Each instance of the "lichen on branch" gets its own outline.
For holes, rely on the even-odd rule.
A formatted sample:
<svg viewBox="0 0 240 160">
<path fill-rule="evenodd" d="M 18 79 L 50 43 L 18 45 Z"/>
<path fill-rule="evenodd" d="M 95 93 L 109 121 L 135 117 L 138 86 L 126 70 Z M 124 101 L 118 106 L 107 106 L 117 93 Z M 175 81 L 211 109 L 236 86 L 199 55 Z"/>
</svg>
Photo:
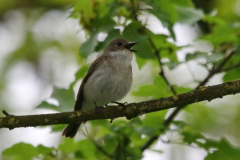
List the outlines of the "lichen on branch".
<svg viewBox="0 0 240 160">
<path fill-rule="evenodd" d="M 124 106 L 120 105 L 116 106 L 110 105 L 104 108 L 97 110 L 91 109 L 93 110 L 87 110 L 68 112 L 59 113 L 51 114 L 27 115 L 23 116 L 18 116 L 9 114 L 4 110 L 6 117 L 0 117 L 0 128 L 7 128 L 12 129 L 20 127 L 30 127 L 50 125 L 77 123 L 83 121 L 93 120 L 98 119 L 114 119 L 120 117 L 125 117 L 128 119 L 130 119 L 146 113 L 154 112 L 190 104 L 207 100 L 210 101 L 217 98 L 222 98 L 223 96 L 240 93 L 240 79 L 235 81 L 228 82 L 221 84 L 212 86 L 204 87 L 199 87 L 199 89 L 189 92 L 168 97 L 152 100 L 137 103 L 133 103 L 125 105 Z"/>
</svg>

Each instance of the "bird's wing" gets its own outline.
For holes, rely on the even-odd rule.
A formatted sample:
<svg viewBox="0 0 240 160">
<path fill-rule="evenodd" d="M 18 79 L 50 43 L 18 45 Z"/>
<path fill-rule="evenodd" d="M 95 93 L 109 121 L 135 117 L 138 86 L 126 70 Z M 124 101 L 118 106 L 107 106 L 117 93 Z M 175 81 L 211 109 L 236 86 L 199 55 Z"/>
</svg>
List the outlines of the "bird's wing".
<svg viewBox="0 0 240 160">
<path fill-rule="evenodd" d="M 95 60 L 91 65 L 88 71 L 83 80 L 79 89 L 76 102 L 75 101 L 74 111 L 79 110 L 83 109 L 82 108 L 82 106 L 84 98 L 83 89 L 88 79 L 99 65 L 103 63 L 107 58 L 107 56 L 101 56 Z"/>
</svg>

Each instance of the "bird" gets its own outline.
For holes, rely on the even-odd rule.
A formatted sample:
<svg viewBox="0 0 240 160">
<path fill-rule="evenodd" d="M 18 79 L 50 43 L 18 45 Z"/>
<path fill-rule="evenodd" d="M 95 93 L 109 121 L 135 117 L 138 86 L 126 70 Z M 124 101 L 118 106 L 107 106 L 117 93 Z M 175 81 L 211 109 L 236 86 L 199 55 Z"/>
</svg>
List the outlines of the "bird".
<svg viewBox="0 0 240 160">
<path fill-rule="evenodd" d="M 109 44 L 104 51 L 102 55 L 97 58 L 91 65 L 82 82 L 79 89 L 75 103 L 74 110 L 75 111 L 81 110 L 98 108 L 98 106 L 102 106 L 106 105 L 110 103 L 115 103 L 125 97 L 130 90 L 132 85 L 132 67 L 131 62 L 133 58 L 133 52 L 138 52 L 130 48 L 139 42 L 131 42 L 125 39 L 121 38 L 114 38 Z M 76 134 L 82 122 L 74 123 L 68 124 L 62 132 L 62 136 L 73 138 Z"/>
</svg>

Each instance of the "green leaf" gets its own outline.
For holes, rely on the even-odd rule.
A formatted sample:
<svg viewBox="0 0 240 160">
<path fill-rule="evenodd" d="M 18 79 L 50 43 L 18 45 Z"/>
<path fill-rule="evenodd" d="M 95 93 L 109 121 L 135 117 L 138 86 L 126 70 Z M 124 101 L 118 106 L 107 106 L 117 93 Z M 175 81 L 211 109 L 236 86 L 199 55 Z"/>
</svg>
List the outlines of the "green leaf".
<svg viewBox="0 0 240 160">
<path fill-rule="evenodd" d="M 71 158 L 73 153 L 75 158 L 78 159 L 85 159 L 94 160 L 92 159 L 96 158 L 94 152 L 95 154 L 96 149 L 92 142 L 90 140 L 86 139 L 76 142 L 74 142 L 74 140 L 69 138 L 65 138 L 63 142 L 58 146 L 58 149 L 67 157 Z M 90 151 L 92 152 L 89 152 Z"/>
<path fill-rule="evenodd" d="M 122 37 L 120 33 L 120 30 L 118 29 L 114 29 L 108 32 L 108 36 L 106 38 L 103 42 L 99 42 L 95 49 L 96 51 L 100 51 L 105 49 L 112 40 L 118 37 Z"/>
<path fill-rule="evenodd" d="M 113 30 L 115 25 L 116 25 L 116 23 L 111 17 L 107 16 L 108 17 L 104 17 L 96 19 L 92 22 L 92 25 L 96 27 L 95 31 L 96 30 L 98 32 L 108 32 Z"/>
<path fill-rule="evenodd" d="M 160 150 L 150 149 L 150 150 L 158 153 L 162 153 L 164 152 Z"/>
<path fill-rule="evenodd" d="M 108 127 L 110 123 L 109 122 L 108 120 L 104 119 L 100 120 L 96 120 L 90 121 L 88 122 L 91 123 L 92 127 L 96 127 L 99 126 L 104 127 Z"/>
<path fill-rule="evenodd" d="M 142 135 L 143 133 L 143 135 L 147 135 L 149 137 L 156 135 L 158 135 L 156 134 L 160 131 L 157 129 L 157 130 L 151 127 L 141 126 L 143 127 L 138 127 L 136 130 L 138 133 Z"/>
<path fill-rule="evenodd" d="M 166 66 L 171 70 L 172 70 L 177 67 L 180 63 L 172 62 L 163 62 L 163 65 Z"/>
<path fill-rule="evenodd" d="M 168 36 L 161 34 L 154 34 L 150 31 L 148 31 L 149 36 L 150 35 L 153 42 L 159 52 L 159 53 L 161 56 L 161 58 L 167 58 L 173 63 L 178 64 L 178 61 L 176 53 L 181 47 L 177 47 L 177 46 L 167 41 Z"/>
<path fill-rule="evenodd" d="M 210 138 L 205 138 L 202 134 L 198 133 L 195 133 L 187 131 L 183 131 L 179 133 L 184 136 L 183 141 L 186 143 L 192 145 L 190 144 L 195 143 L 198 147 L 202 147 L 203 148 L 207 151 L 209 152 L 205 159 L 206 160 L 211 160 L 216 159 L 220 160 L 233 159 L 238 159 L 240 155 L 240 148 L 234 147 L 224 138 L 222 138 L 219 142 L 214 140 L 208 139 Z M 213 152 L 210 152 L 208 151 L 212 148 L 214 148 L 215 149 L 211 151 Z M 200 141 L 201 140 L 203 141 Z"/>
<path fill-rule="evenodd" d="M 135 160 L 142 159 L 143 156 L 141 151 L 140 148 L 128 147 L 124 150 L 123 149 L 123 153 L 122 151 L 120 158 L 121 157 L 120 159 L 128 159 L 130 158 Z M 114 159 L 118 159 L 117 157 Z"/>
<path fill-rule="evenodd" d="M 130 140 L 135 148 L 135 145 L 137 147 L 142 146 L 147 142 L 148 138 L 147 136 L 143 138 L 142 134 L 138 133 L 135 132 L 137 131 L 133 132 L 132 133 L 130 137 Z"/>
<path fill-rule="evenodd" d="M 224 57 L 224 54 L 216 52 L 212 52 L 209 56 L 208 53 L 202 52 L 196 52 L 192 54 L 187 54 L 185 58 L 185 61 L 188 61 L 200 59 L 205 59 L 206 61 L 206 63 L 204 64 L 218 62 L 220 60 Z"/>
<path fill-rule="evenodd" d="M 85 65 L 81 66 L 81 67 L 75 74 L 75 79 L 71 84 L 69 88 L 70 89 L 71 89 L 72 91 L 73 87 L 79 79 L 84 78 L 84 77 L 86 74 L 89 68 L 89 65 Z"/>
<path fill-rule="evenodd" d="M 146 10 L 150 13 L 154 15 L 162 22 L 163 26 L 167 27 L 170 32 L 172 37 L 175 39 L 175 37 L 174 33 L 172 29 L 173 26 L 176 21 L 177 17 L 177 13 L 175 7 L 174 9 L 174 4 L 173 4 L 169 1 L 158 1 L 146 0 L 145 3 L 153 8 Z"/>
<path fill-rule="evenodd" d="M 142 122 L 140 118 L 138 117 L 134 118 L 129 122 L 129 125 L 135 125 L 133 126 L 137 125 L 140 126 L 142 125 Z"/>
<path fill-rule="evenodd" d="M 237 26 L 231 25 L 217 25 L 213 28 L 213 32 L 212 33 L 205 36 L 202 39 L 207 41 L 213 44 L 214 45 L 220 45 L 224 43 L 231 43 L 237 46 L 240 42 L 240 36 L 235 36 L 239 34 L 240 30 L 240 25 L 235 25 Z"/>
<path fill-rule="evenodd" d="M 96 133 L 95 137 L 100 138 L 101 138 L 107 134 L 112 134 L 111 129 L 110 131 L 110 127 L 111 123 L 110 125 L 109 120 L 95 120 L 93 121 L 92 121 L 87 122 L 91 124 L 91 132 L 96 132 Z"/>
<path fill-rule="evenodd" d="M 132 8 L 130 5 L 129 1 L 112 1 L 114 2 L 109 5 L 106 7 L 110 10 L 109 13 L 110 15 L 115 16 L 119 16 L 119 17 L 121 16 L 131 18 L 128 16 L 130 16 Z"/>
<path fill-rule="evenodd" d="M 78 80 L 82 78 L 84 78 L 84 77 L 86 74 L 89 68 L 89 65 L 85 65 L 81 66 L 81 67 L 75 74 L 76 79 Z"/>
<path fill-rule="evenodd" d="M 49 102 L 44 101 L 43 102 L 36 107 L 37 108 L 53 109 L 52 110 L 60 111 L 59 107 L 52 104 L 47 103 Z"/>
<path fill-rule="evenodd" d="M 207 57 L 207 58 L 208 63 L 219 62 L 217 61 L 221 60 L 224 56 L 225 55 L 217 52 L 213 52 L 212 54 Z"/>
<path fill-rule="evenodd" d="M 66 126 L 66 124 L 60 124 L 56 125 L 53 125 L 51 126 L 52 130 L 50 131 L 54 132 L 58 132 L 63 130 Z"/>
<path fill-rule="evenodd" d="M 74 93 L 72 89 L 66 90 L 68 89 L 58 88 L 54 87 L 53 93 L 52 93 L 51 97 L 57 99 L 59 102 L 59 110 L 62 112 L 69 111 L 70 109 L 72 110 L 74 106 L 75 102 Z"/>
<path fill-rule="evenodd" d="M 186 122 L 182 121 L 172 121 L 171 123 L 180 128 L 184 128 L 182 127 L 187 126 Z"/>
<path fill-rule="evenodd" d="M 79 150 L 82 155 L 83 156 L 78 156 L 81 157 L 88 160 L 95 160 L 96 158 L 94 152 L 96 151 L 96 147 L 94 145 L 89 139 L 84 139 L 86 140 L 82 140 L 78 142 L 75 144 L 79 149 Z M 79 152 L 75 152 L 76 155 Z M 92 152 L 89 152 L 90 151 Z"/>
<path fill-rule="evenodd" d="M 150 13 L 154 15 L 160 20 L 163 25 L 163 26 L 167 27 L 170 32 L 172 38 L 175 39 L 175 35 L 173 30 L 173 26 L 179 19 L 178 12 L 176 8 L 176 6 L 193 7 L 192 1 L 188 0 L 174 1 L 151 0 L 146 0 L 145 3 L 150 6 L 151 6 L 151 9 L 146 10 Z"/>
<path fill-rule="evenodd" d="M 52 153 L 52 150 L 54 149 L 46 147 L 42 145 L 38 145 L 36 148 L 38 152 L 44 155 L 46 155 Z"/>
<path fill-rule="evenodd" d="M 113 121 L 112 125 L 110 126 L 113 132 L 118 133 L 116 134 L 126 135 L 130 135 L 133 130 L 133 128 L 128 126 L 126 121 L 124 120 L 115 120 L 117 121 Z"/>
<path fill-rule="evenodd" d="M 140 30 L 145 30 L 141 23 L 142 22 L 137 22 L 135 21 L 126 26 L 123 32 L 123 37 L 129 40 L 134 42 L 136 41 L 139 43 L 132 48 L 135 50 L 137 50 L 136 55 L 144 59 L 151 59 L 155 58 L 154 53 L 154 52 L 150 43 L 147 36 L 145 34 L 141 34 L 142 31 Z"/>
<path fill-rule="evenodd" d="M 151 127 L 155 129 L 155 131 L 160 131 L 160 128 L 164 128 L 162 121 L 163 123 L 165 116 L 167 112 L 168 111 L 164 110 L 162 111 L 154 112 L 146 114 L 146 116 L 142 121 L 144 126 L 149 127 Z"/>
<path fill-rule="evenodd" d="M 4 156 L 6 156 L 10 157 L 14 160 L 21 160 L 25 159 L 26 160 L 30 159 L 34 157 L 38 157 L 39 153 L 35 147 L 30 144 L 26 144 L 26 143 L 21 142 L 19 143 L 18 143 L 14 145 L 10 148 L 7 149 L 2 152 Z"/>
<path fill-rule="evenodd" d="M 82 44 L 79 50 L 81 56 L 85 58 L 89 56 L 90 54 L 94 52 L 94 50 L 98 43 L 97 38 L 98 32 L 94 31 L 96 32 L 91 33 L 90 37 Z"/>
<path fill-rule="evenodd" d="M 203 11 L 198 9 L 187 7 L 177 6 L 176 9 L 177 9 L 178 17 L 177 21 L 184 24 L 193 25 L 202 18 L 204 17 L 204 15 Z"/>
<path fill-rule="evenodd" d="M 232 69 L 226 72 L 226 73 L 223 78 L 224 83 L 225 82 L 235 80 L 240 79 L 240 71 L 239 66 L 238 68 Z"/>
<path fill-rule="evenodd" d="M 230 65 L 231 66 L 240 62 L 240 46 L 238 46 L 235 51 L 235 54 L 233 54 L 228 62 L 227 61 L 228 65 Z"/>
<path fill-rule="evenodd" d="M 53 148 L 49 148 L 42 145 L 38 145 L 37 147 L 32 146 L 31 144 L 28 144 L 21 142 L 19 143 L 18 143 L 9 148 L 8 148 L 2 152 L 3 156 L 5 156 L 11 158 L 13 160 L 26 160 L 35 158 L 39 156 L 40 154 L 45 155 L 52 153 Z"/>
<path fill-rule="evenodd" d="M 169 88 L 167 87 L 166 83 L 163 79 L 162 77 L 158 76 L 154 79 L 154 84 L 145 85 L 140 87 L 138 91 L 131 93 L 135 96 L 142 97 L 150 97 L 150 95 L 152 99 L 155 99 L 171 95 L 169 92 Z"/>
<path fill-rule="evenodd" d="M 61 152 L 65 154 L 66 153 L 74 153 L 77 149 L 78 151 L 78 148 L 75 144 L 73 139 L 68 138 L 64 138 L 62 143 L 60 144 L 59 144 L 58 148 Z"/>
<path fill-rule="evenodd" d="M 189 61 L 199 59 L 200 58 L 207 59 L 207 54 L 209 53 L 198 52 L 196 52 L 192 54 L 187 54 L 185 58 L 185 61 Z"/>
<path fill-rule="evenodd" d="M 118 144 L 117 140 L 117 138 L 118 140 L 117 135 L 113 135 L 115 136 L 107 134 L 102 138 L 104 141 L 104 145 L 102 146 L 104 150 L 111 154 L 112 154 L 114 153 L 116 149 Z M 121 135 L 120 135 L 118 136 L 123 136 Z"/>
<path fill-rule="evenodd" d="M 203 17 L 203 21 L 205 21 L 209 23 L 209 24 L 220 25 L 226 25 L 226 21 L 225 20 L 221 18 L 216 16 L 206 15 Z"/>
<path fill-rule="evenodd" d="M 150 136 L 148 135 L 153 135 L 155 132 L 156 134 L 155 129 L 151 128 L 152 127 L 143 126 L 142 120 L 138 117 L 137 118 L 133 118 L 129 123 L 129 127 L 133 128 L 133 132 L 132 130 L 130 137 L 130 141 L 134 144 L 134 146 L 140 147 L 138 146 L 142 146 L 147 142 L 148 138 L 147 137 L 143 138 L 142 137 L 143 134 L 147 135 Z"/>
<path fill-rule="evenodd" d="M 91 1 L 77 1 L 77 2 L 74 6 L 74 12 L 81 12 L 81 15 L 84 17 L 93 17 L 91 16 L 95 13 L 93 13 L 93 9 L 92 6 Z"/>
<path fill-rule="evenodd" d="M 136 61 L 138 65 L 139 69 L 140 71 L 141 69 L 148 61 L 147 59 L 142 58 L 137 55 L 134 57 L 136 57 Z"/>
<path fill-rule="evenodd" d="M 204 160 L 211 160 L 215 159 L 220 160 L 230 160 L 239 159 L 240 157 L 240 148 L 234 147 L 230 144 L 229 143 L 225 138 L 221 139 L 219 143 L 215 144 L 217 145 L 213 147 L 217 149 L 212 152 L 214 153 L 209 153 L 205 158 Z"/>
<path fill-rule="evenodd" d="M 173 85 L 173 86 L 178 94 L 184 93 L 192 91 L 192 89 L 191 88 L 179 87 L 177 85 Z"/>
<path fill-rule="evenodd" d="M 51 97 L 59 101 L 59 106 L 57 106 L 50 104 L 49 103 L 44 101 L 39 105 L 35 108 L 46 108 L 56 110 L 62 112 L 68 111 L 73 109 L 75 103 L 74 94 L 74 93 L 71 87 L 69 90 L 61 88 L 58 88 L 54 87 L 53 89 L 53 93 L 52 93 Z"/>
<path fill-rule="evenodd" d="M 196 140 L 200 139 L 204 139 L 205 138 L 202 134 L 198 133 L 194 133 L 183 131 L 185 132 L 180 132 L 182 133 L 180 134 L 184 136 L 183 141 L 186 142 L 186 143 L 191 145 L 193 143 L 198 143 L 198 141 Z"/>
</svg>

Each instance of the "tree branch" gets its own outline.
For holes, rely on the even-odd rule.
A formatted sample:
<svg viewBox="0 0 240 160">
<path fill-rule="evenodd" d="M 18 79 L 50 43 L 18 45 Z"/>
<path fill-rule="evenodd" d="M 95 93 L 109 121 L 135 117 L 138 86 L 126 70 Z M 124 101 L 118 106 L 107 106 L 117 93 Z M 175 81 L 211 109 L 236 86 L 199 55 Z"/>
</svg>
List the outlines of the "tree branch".
<svg viewBox="0 0 240 160">
<path fill-rule="evenodd" d="M 154 50 L 156 57 L 157 57 L 160 68 L 161 71 L 160 71 L 159 75 L 162 76 L 162 77 L 170 88 L 170 89 L 175 96 L 177 93 L 173 87 L 167 79 L 165 75 L 165 73 L 163 69 L 163 65 L 161 61 L 160 52 L 156 47 L 152 40 L 150 36 L 149 35 L 149 39 L 148 37 L 150 43 Z"/>
<path fill-rule="evenodd" d="M 113 155 L 111 155 L 105 151 L 102 147 L 97 144 L 94 140 L 90 139 L 93 144 L 94 144 L 97 149 L 105 155 L 110 158 L 113 158 Z"/>
<path fill-rule="evenodd" d="M 231 57 L 235 52 L 236 54 L 236 52 L 229 49 L 226 52 L 226 56 L 223 60 L 217 67 L 213 67 L 211 71 L 210 71 L 208 75 L 196 88 L 197 89 L 198 89 L 207 83 L 210 79 L 211 78 L 222 69 L 222 68 L 225 64 Z M 170 123 L 182 108 L 186 107 L 185 106 L 181 106 L 181 107 L 176 108 L 171 114 L 164 122 L 165 127 L 166 126 L 170 124 Z"/>
<path fill-rule="evenodd" d="M 222 67 L 226 64 L 226 63 L 236 51 L 233 51 L 229 49 L 226 52 L 226 56 L 223 60 L 217 67 L 213 66 L 213 67 L 206 78 L 197 86 L 195 90 L 198 89 L 204 85 L 209 81 L 211 77 L 215 75 L 217 73 L 221 72 Z M 184 105 L 182 106 L 180 106 L 176 108 L 175 109 L 170 115 L 163 123 L 164 126 L 168 126 L 174 118 L 179 112 L 179 111 L 185 107 Z M 141 149 L 143 151 L 149 147 L 154 141 L 158 139 L 158 136 L 155 136 L 151 137 Z M 235 66 L 236 67 L 239 65 Z"/>
<path fill-rule="evenodd" d="M 236 53 L 235 51 L 231 51 L 227 50 L 226 56 L 223 60 L 218 66 L 218 67 L 215 68 L 214 66 L 211 71 L 210 71 L 208 75 L 197 87 L 198 88 L 201 86 L 205 85 L 209 80 L 209 79 L 215 75 L 216 73 L 220 72 L 222 68 L 225 64 L 231 57 L 234 53 Z"/>
<path fill-rule="evenodd" d="M 227 95 L 240 93 L 240 79 L 235 81 L 228 82 L 221 84 L 202 88 L 189 92 L 169 97 L 137 103 L 133 103 L 129 104 L 124 107 L 120 105 L 118 106 L 108 106 L 105 108 L 97 110 L 99 111 L 93 110 L 84 110 L 71 112 L 67 112 L 51 114 L 32 115 L 20 116 L 10 115 L 6 117 L 0 117 L 0 128 L 7 128 L 11 129 L 21 127 L 30 127 L 61 124 L 77 123 L 83 121 L 93 120 L 98 119 L 111 119 L 121 117 L 125 117 L 129 119 L 136 117 L 143 114 L 172 108 L 178 106 L 182 106 L 206 100 L 210 101 L 217 98 L 220 98 Z"/>
<path fill-rule="evenodd" d="M 220 70 L 219 72 L 225 72 L 232 69 L 239 67 L 240 67 L 240 62 L 238 63 L 237 63 L 233 65 L 226 68 Z"/>
</svg>

